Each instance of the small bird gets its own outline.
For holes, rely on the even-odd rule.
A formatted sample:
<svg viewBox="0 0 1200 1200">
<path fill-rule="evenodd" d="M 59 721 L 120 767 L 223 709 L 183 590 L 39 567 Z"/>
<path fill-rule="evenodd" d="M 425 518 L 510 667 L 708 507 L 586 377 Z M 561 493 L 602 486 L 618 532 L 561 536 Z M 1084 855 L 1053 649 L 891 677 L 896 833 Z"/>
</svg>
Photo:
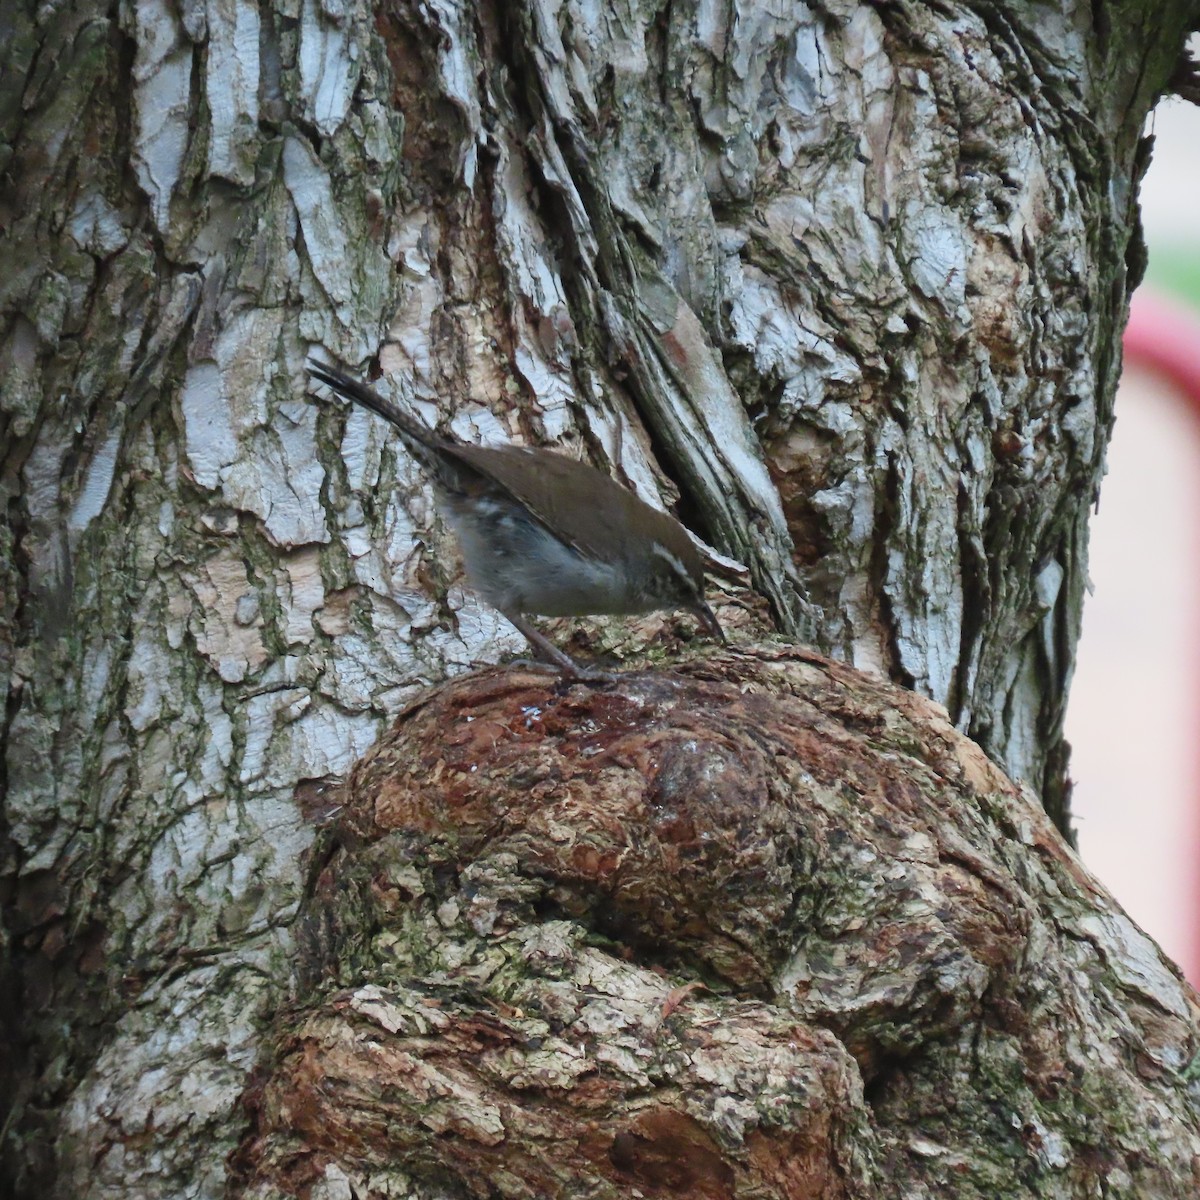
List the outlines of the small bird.
<svg viewBox="0 0 1200 1200">
<path fill-rule="evenodd" d="M 432 478 L 439 506 L 460 544 L 468 579 L 476 591 L 518 629 L 536 651 L 572 678 L 594 677 L 526 621 L 526 615 L 565 616 L 641 613 L 682 608 L 695 612 L 708 632 L 724 643 L 724 633 L 704 598 L 703 562 L 687 531 L 674 517 L 652 507 L 598 469 L 543 448 L 483 447 L 437 434 L 358 379 L 333 366 L 309 360 L 309 375 L 341 396 L 380 415 L 395 426 L 407 448 Z"/>
</svg>

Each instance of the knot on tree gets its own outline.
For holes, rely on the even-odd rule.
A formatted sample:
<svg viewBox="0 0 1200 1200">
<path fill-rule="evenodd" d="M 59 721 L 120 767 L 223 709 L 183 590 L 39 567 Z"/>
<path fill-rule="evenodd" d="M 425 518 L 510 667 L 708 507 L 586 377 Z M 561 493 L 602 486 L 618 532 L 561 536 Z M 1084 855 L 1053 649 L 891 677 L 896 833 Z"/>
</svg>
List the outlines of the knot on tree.
<svg viewBox="0 0 1200 1200">
<path fill-rule="evenodd" d="M 997 1196 L 1021 1174 L 1106 1179 L 1116 1170 L 1170 1174 L 1115 1138 L 1096 1152 L 1097 1130 L 1124 1105 L 1159 1101 L 1194 1053 L 1192 996 L 1149 947 L 1146 975 L 1122 980 L 1105 971 L 1103 944 L 1142 936 L 1093 884 L 1040 809 L 929 701 L 803 650 L 758 647 L 600 686 L 564 683 L 539 671 L 500 668 L 447 683 L 413 703 L 347 781 L 334 845 L 324 851 L 300 925 L 299 1001 L 278 1022 L 274 1055 L 247 1099 L 253 1127 L 232 1161 L 244 1194 L 266 1196 L 337 1184 L 369 1196 L 402 1186 L 423 1195 L 788 1197 L 944 1194 L 995 1159 Z M 1091 989 L 1101 981 L 1126 1009 L 1128 1045 L 1081 1055 Z M 1127 1053 L 1140 1053 L 1146 1070 L 1128 1074 Z M 1194 1121 L 1196 1101 L 1172 1093 Z M 1176 1168 L 1193 1162 L 1182 1139 Z"/>
</svg>

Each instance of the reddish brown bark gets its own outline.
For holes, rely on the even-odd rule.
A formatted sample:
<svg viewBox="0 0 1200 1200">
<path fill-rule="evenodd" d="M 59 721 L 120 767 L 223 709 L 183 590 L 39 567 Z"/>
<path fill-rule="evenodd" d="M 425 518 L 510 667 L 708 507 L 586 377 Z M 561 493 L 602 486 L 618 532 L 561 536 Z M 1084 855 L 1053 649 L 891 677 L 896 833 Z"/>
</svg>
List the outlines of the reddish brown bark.
<svg viewBox="0 0 1200 1200">
<path fill-rule="evenodd" d="M 1039 1175 L 1078 1195 L 1125 1177 L 1138 1195 L 1191 1196 L 1200 1152 L 1198 1109 L 1178 1075 L 1197 1051 L 1197 999 L 1090 878 L 1032 798 L 1015 786 L 927 700 L 806 652 L 760 647 L 722 653 L 664 673 L 630 674 L 611 686 L 568 686 L 539 671 L 500 669 L 447 685 L 415 702 L 354 774 L 306 916 L 308 995 L 285 1019 L 237 1166 L 244 1195 L 303 1194 L 313 1180 L 346 1177 L 366 1196 L 383 1195 L 380 1172 L 461 1195 L 851 1197 L 989 1194 L 1039 1194 Z M 1162 1117 L 1154 1155 L 1128 1138 L 1127 1116 L 1151 1108 Z M 1092 992 L 1106 992 L 1104 1029 Z"/>
</svg>

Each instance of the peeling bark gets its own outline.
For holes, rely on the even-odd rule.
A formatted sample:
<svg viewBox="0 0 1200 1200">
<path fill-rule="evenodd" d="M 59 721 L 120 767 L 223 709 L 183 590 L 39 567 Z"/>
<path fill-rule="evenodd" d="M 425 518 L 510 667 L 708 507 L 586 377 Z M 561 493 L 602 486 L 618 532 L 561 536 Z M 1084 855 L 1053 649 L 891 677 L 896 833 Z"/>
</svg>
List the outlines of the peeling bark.
<svg viewBox="0 0 1200 1200">
<path fill-rule="evenodd" d="M 404 706 L 451 677 L 520 648 L 509 627 L 461 586 L 453 549 L 413 464 L 369 417 L 309 402 L 301 384 L 304 356 L 316 347 L 379 373 L 379 384 L 472 440 L 556 442 L 675 509 L 712 544 L 721 615 L 744 644 L 807 642 L 944 704 L 952 722 L 1068 826 L 1062 719 L 1086 574 L 1086 517 L 1101 477 L 1128 294 L 1142 270 L 1135 187 L 1150 150 L 1140 128 L 1199 15 L 1195 3 L 695 5 L 478 4 L 194 3 L 13 3 L 4 10 L 5 69 L 0 75 L 0 379 L 0 668 L 6 689 L 0 767 L 3 1187 L 27 1196 L 204 1196 L 276 1186 L 294 1063 L 325 1029 L 355 1063 L 365 987 L 403 1014 L 419 1010 L 420 980 L 356 977 L 347 944 L 371 945 L 365 902 L 305 891 L 342 779 Z M 779 1009 L 781 954 L 804 917 L 762 889 L 721 940 L 700 879 L 695 911 L 612 967 L 633 998 L 664 992 L 661 1043 L 633 1021 L 678 1098 L 630 1118 L 635 1076 L 597 1066 L 601 1178 L 668 1190 L 704 1161 L 729 1188 L 873 1187 L 891 1135 L 949 1086 L 930 1046 L 953 1043 L 985 1007 L 971 971 L 946 984 L 942 1032 L 924 1029 L 924 995 L 901 1000 L 868 1038 L 849 1013 L 864 977 L 841 946 L 822 964 L 821 987 L 849 1009 Z M 685 1063 L 727 1021 L 749 1065 L 827 1105 L 773 1124 L 758 1109 L 741 1146 L 683 1101 L 699 1080 Z M 1075 1004 L 1096 1046 L 1143 1034 L 1112 995 L 1154 960 L 1134 931 L 1072 943 L 1105 984 L 1088 997 L 1068 971 L 1051 977 L 1045 1004 Z M 656 620 L 561 627 L 573 650 L 654 664 L 689 649 L 687 628 Z M 322 1148 L 325 1195 L 347 1195 L 349 1171 L 397 1171 L 434 1196 L 436 1157 L 417 1132 L 407 1166 Z M 1021 1102 L 1070 1146 L 1070 1167 L 1019 1182 L 1037 1194 L 1071 1194 L 1109 1161 L 1071 1122 Z M 524 936 L 564 939 L 568 984 L 583 957 L 608 954 L 581 912 L 539 914 Z M 446 1047 L 484 1038 L 471 998 L 442 1001 Z M 349 881 L 390 838 L 369 830 L 324 868 Z M 1041 833 L 1004 851 L 1015 877 L 1064 852 Z M 949 1179 L 972 1178 L 940 1131 L 921 1153 Z M 854 876 L 866 898 L 909 862 L 907 849 Z M 1118 1195 L 1146 1168 L 1120 1149 L 1106 1185 Z M 785 803 L 763 836 L 793 848 L 801 826 Z M 1163 1100 L 1154 1092 L 1125 1139 L 1146 1142 Z M 647 895 L 623 880 L 611 904 L 629 922 Z M 496 1036 L 528 1054 L 521 1019 L 499 1012 Z M 439 1058 L 403 1025 L 387 1052 Z M 732 836 L 717 811 L 693 816 L 697 838 Z M 1105 936 L 1123 920 L 1083 884 Z M 1054 1054 L 1013 1035 L 1052 1079 Z M 918 1039 L 890 1071 L 883 1043 Z M 306 931 L 318 912 L 338 934 L 331 942 Z M 1135 1054 L 1133 1076 L 1168 1069 Z M 1010 988 L 1030 965 L 1003 960 Z M 979 1128 L 1008 1128 L 982 1104 Z M 337 988 L 296 973 L 334 970 Z M 1184 1163 L 1185 1135 L 1161 1161 Z M 496 946 L 524 964 L 507 932 Z"/>
</svg>

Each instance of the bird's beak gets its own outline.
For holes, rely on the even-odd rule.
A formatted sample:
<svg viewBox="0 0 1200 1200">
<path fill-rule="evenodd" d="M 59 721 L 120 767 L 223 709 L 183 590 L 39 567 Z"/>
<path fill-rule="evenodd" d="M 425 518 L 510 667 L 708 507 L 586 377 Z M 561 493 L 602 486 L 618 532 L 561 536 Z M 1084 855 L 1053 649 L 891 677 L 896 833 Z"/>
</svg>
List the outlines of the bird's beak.
<svg viewBox="0 0 1200 1200">
<path fill-rule="evenodd" d="M 698 616 L 705 630 L 723 644 L 727 644 L 727 640 L 720 625 L 711 608 L 704 600 L 701 599 L 691 606 L 691 610 Z"/>
</svg>

